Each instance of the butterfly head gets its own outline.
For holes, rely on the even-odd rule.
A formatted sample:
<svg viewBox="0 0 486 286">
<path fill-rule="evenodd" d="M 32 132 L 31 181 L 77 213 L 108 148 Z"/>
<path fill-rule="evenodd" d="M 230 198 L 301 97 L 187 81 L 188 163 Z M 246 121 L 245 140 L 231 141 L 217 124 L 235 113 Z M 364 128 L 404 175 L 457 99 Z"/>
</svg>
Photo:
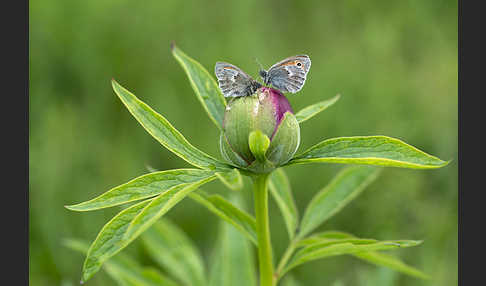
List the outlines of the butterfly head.
<svg viewBox="0 0 486 286">
<path fill-rule="evenodd" d="M 259 72 L 259 74 L 263 81 L 266 86 L 268 84 L 268 80 L 267 75 L 268 75 L 267 71 L 266 71 L 262 69 Z"/>
</svg>

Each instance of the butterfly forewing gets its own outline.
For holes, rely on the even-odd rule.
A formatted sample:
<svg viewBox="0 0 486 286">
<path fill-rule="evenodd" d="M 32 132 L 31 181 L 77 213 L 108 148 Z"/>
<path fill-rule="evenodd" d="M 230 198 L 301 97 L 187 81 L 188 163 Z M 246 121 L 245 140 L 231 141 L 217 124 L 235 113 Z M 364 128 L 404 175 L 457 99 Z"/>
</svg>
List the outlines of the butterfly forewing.
<svg viewBox="0 0 486 286">
<path fill-rule="evenodd" d="M 233 97 L 246 96 L 252 94 L 254 88 L 257 83 L 247 74 L 237 67 L 231 64 L 224 62 L 217 62 L 215 66 L 215 73 L 218 80 L 219 87 L 223 93 L 224 97 Z"/>
<path fill-rule="evenodd" d="M 275 64 L 268 70 L 265 81 L 266 84 L 271 84 L 276 88 L 283 92 L 288 92 L 295 93 L 301 90 L 305 82 L 307 74 L 310 68 L 311 64 L 310 58 L 306 55 L 299 55 L 287 58 Z"/>
</svg>

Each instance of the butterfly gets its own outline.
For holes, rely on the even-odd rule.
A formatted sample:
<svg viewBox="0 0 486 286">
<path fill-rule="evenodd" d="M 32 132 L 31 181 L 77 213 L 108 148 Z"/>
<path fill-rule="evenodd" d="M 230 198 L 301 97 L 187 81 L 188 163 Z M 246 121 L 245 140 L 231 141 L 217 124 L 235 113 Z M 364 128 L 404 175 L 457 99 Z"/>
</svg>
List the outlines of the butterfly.
<svg viewBox="0 0 486 286">
<path fill-rule="evenodd" d="M 260 69 L 259 74 L 265 85 L 271 85 L 282 92 L 286 92 L 295 93 L 301 90 L 305 82 L 307 74 L 311 65 L 311 61 L 308 55 L 299 55 L 287 58 L 275 64 L 267 71 Z M 264 86 L 255 80 L 236 66 L 225 62 L 217 62 L 215 66 L 215 73 L 218 80 L 219 87 L 225 97 L 239 97 L 252 95 L 259 88 Z"/>
</svg>

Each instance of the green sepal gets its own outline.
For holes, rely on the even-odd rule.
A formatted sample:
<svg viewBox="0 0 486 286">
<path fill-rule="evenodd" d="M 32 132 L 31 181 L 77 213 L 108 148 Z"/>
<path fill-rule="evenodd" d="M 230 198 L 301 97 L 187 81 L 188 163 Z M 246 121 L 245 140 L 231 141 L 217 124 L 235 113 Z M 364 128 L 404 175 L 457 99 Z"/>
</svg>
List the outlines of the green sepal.
<svg viewBox="0 0 486 286">
<path fill-rule="evenodd" d="M 223 132 L 220 135 L 220 151 L 224 160 L 230 164 L 235 167 L 247 167 L 250 163 L 245 160 L 241 155 L 237 154 L 235 150 L 229 145 L 228 141 L 225 136 Z"/>
<path fill-rule="evenodd" d="M 250 133 L 248 141 L 250 149 L 255 158 L 261 163 L 263 163 L 267 160 L 265 155 L 270 145 L 270 139 L 264 134 L 259 130 L 255 130 Z"/>
<path fill-rule="evenodd" d="M 296 118 L 292 113 L 286 112 L 283 117 L 272 139 L 266 155 L 268 160 L 276 166 L 280 166 L 286 163 L 293 157 L 297 150 L 299 146 L 300 142 L 300 128 Z"/>
</svg>

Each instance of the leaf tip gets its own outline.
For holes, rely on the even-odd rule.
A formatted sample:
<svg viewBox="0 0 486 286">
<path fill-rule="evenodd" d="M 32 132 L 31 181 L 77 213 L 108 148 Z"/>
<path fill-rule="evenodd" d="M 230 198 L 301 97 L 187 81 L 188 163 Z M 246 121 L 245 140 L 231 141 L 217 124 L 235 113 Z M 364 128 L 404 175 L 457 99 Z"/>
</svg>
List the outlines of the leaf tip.
<svg viewBox="0 0 486 286">
<path fill-rule="evenodd" d="M 409 241 L 400 241 L 398 244 L 397 242 L 398 246 L 399 247 L 410 247 L 417 246 L 423 243 L 423 240 L 411 240 Z"/>
<path fill-rule="evenodd" d="M 115 90 L 117 86 L 119 86 L 118 82 L 113 78 L 111 80 L 112 88 Z"/>
<path fill-rule="evenodd" d="M 76 211 L 80 212 L 85 211 L 87 210 L 83 208 L 83 203 L 79 203 L 81 204 L 68 205 L 64 205 L 65 208 L 72 211 Z"/>
<path fill-rule="evenodd" d="M 170 48 L 172 52 L 173 52 L 176 46 L 176 44 L 174 40 L 173 39 L 170 43 Z"/>
<path fill-rule="evenodd" d="M 441 166 L 441 167 L 445 167 L 446 166 L 454 160 L 452 159 L 448 159 L 450 160 L 444 161 L 444 162 Z"/>
<path fill-rule="evenodd" d="M 82 276 L 80 280 L 80 283 L 81 285 L 86 283 L 94 274 L 97 270 L 88 272 L 84 270 L 83 271 L 83 272 Z"/>
<path fill-rule="evenodd" d="M 432 168 L 435 169 L 437 168 L 441 168 L 446 166 L 453 161 L 453 159 L 447 160 L 445 161 L 438 158 L 435 159 L 437 159 L 437 163 L 433 165 L 430 165 L 432 166 L 428 168 Z"/>
<path fill-rule="evenodd" d="M 76 210 L 72 207 L 76 205 L 64 205 L 64 209 L 65 208 L 69 210 Z"/>
</svg>

